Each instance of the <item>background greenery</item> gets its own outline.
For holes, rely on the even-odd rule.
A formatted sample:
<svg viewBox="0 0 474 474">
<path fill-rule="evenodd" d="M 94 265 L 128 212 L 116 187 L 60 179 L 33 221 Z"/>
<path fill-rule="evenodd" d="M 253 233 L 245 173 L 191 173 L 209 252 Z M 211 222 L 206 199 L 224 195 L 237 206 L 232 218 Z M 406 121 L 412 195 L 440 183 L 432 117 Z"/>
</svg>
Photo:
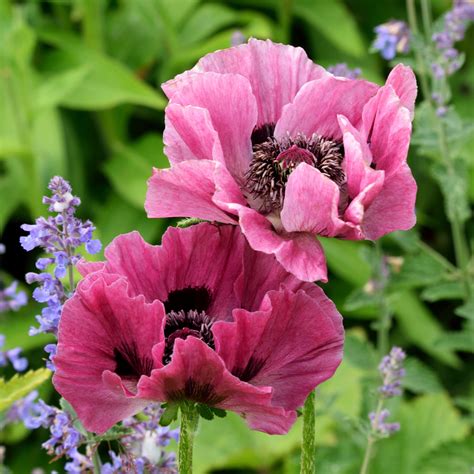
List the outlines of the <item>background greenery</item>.
<svg viewBox="0 0 474 474">
<path fill-rule="evenodd" d="M 364 78 L 382 83 L 390 66 L 369 50 L 375 26 L 392 18 L 407 18 L 403 0 L 294 0 L 291 17 L 287 14 L 290 1 L 266 0 L 72 0 L 15 2 L 0 0 L 0 239 L 7 247 L 3 268 L 5 278 L 23 280 L 25 272 L 32 270 L 38 254 L 27 254 L 19 247 L 20 225 L 46 213 L 41 201 L 50 177 L 58 173 L 68 179 L 81 199 L 80 216 L 92 219 L 104 244 L 120 233 L 138 229 L 149 242 L 157 242 L 172 220 L 147 220 L 143 208 L 146 183 L 152 166 L 168 167 L 162 148 L 165 99 L 159 84 L 193 65 L 205 53 L 228 46 L 236 29 L 248 37 L 270 38 L 304 47 L 312 59 L 325 66 L 341 62 L 362 68 Z M 443 197 L 430 165 L 433 139 L 429 111 L 420 106 L 415 121 L 415 132 L 409 160 L 419 186 L 417 205 L 418 224 L 414 230 L 383 238 L 384 254 L 403 257 L 403 264 L 392 265 L 390 280 L 382 295 L 368 292 L 367 281 L 377 277 L 377 255 L 371 243 L 324 241 L 331 274 L 325 289 L 344 315 L 347 337 L 344 362 L 334 378 L 319 388 L 317 399 L 318 472 L 326 474 L 350 474 L 358 472 L 366 442 L 366 417 L 375 404 L 380 346 L 377 337 L 381 300 L 393 317 L 389 340 L 409 352 L 404 400 L 393 400 L 393 420 L 401 421 L 401 432 L 378 443 L 371 474 L 469 474 L 474 463 L 472 434 L 474 398 L 472 371 L 472 302 L 462 306 L 463 288 L 455 275 L 453 247 Z M 239 418 L 230 414 L 225 418 L 201 423 L 195 454 L 196 472 L 225 471 L 293 473 L 298 471 L 300 423 L 286 437 L 273 437 L 249 431 Z M 39 445 L 48 437 L 45 431 L 29 432 L 17 425 L 0 434 L 6 449 L 6 464 L 16 473 L 27 473 L 37 466 L 61 471 L 61 460 L 48 465 L 49 458 Z M 20 312 L 1 316 L 0 333 L 7 335 L 7 347 L 23 346 L 33 368 L 42 367 L 47 336 L 28 337 L 27 331 L 39 309 L 33 301 Z M 468 54 L 464 68 L 452 78 L 453 100 L 460 117 L 472 124 L 474 105 L 473 30 L 459 47 Z M 462 179 L 471 204 L 474 199 L 473 140 L 468 133 L 453 135 L 450 144 L 464 160 Z M 435 16 L 451 7 L 448 0 L 432 1 Z M 44 398 L 55 399 L 51 385 L 45 384 L 39 389 Z M 473 220 L 466 223 L 472 237 Z"/>
</svg>

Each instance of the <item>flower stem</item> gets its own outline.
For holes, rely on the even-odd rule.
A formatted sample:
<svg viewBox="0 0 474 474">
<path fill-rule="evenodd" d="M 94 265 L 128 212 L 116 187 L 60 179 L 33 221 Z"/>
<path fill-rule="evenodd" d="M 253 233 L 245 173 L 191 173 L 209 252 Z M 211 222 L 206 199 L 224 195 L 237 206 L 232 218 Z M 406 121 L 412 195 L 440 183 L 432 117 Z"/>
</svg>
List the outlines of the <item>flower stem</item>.
<svg viewBox="0 0 474 474">
<path fill-rule="evenodd" d="M 375 443 L 376 439 L 373 434 L 374 430 L 372 426 L 368 436 L 366 449 L 362 466 L 361 467 L 360 474 L 368 474 L 369 470 L 369 467 L 372 456 L 373 447 Z M 375 414 L 375 420 L 378 420 L 383 406 L 383 402 L 382 398 L 379 398 L 377 408 Z"/>
<path fill-rule="evenodd" d="M 179 474 L 192 474 L 192 468 L 193 448 L 195 431 L 196 431 L 199 418 L 199 415 L 193 403 L 183 402 L 181 406 L 181 415 L 180 434 L 178 452 L 178 458 Z"/>
<path fill-rule="evenodd" d="M 303 410 L 303 434 L 301 458 L 301 465 L 300 474 L 315 474 L 315 393 L 313 390 L 308 396 L 305 402 Z"/>
<path fill-rule="evenodd" d="M 290 40 L 291 29 L 292 11 L 292 6 L 293 0 L 280 0 L 279 14 L 280 34 L 280 41 L 283 43 L 288 43 Z"/>
</svg>

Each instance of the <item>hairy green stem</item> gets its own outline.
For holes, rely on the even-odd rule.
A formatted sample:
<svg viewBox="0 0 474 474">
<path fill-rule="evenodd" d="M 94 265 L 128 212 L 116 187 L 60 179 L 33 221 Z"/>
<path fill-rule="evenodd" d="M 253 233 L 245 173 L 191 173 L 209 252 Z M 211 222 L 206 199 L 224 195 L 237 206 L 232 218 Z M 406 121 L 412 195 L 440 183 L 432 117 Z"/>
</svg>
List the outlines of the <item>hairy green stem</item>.
<svg viewBox="0 0 474 474">
<path fill-rule="evenodd" d="M 387 279 L 388 279 L 386 267 L 386 263 L 384 261 L 384 254 L 380 240 L 375 242 L 375 247 L 377 258 L 373 274 L 378 286 L 377 288 L 379 303 L 379 316 L 377 326 L 377 347 L 381 358 L 388 352 L 389 340 L 389 332 L 391 324 L 391 312 L 386 300 L 385 289 L 388 283 Z"/>
<path fill-rule="evenodd" d="M 301 465 L 300 474 L 315 474 L 315 392 L 313 391 L 308 395 L 303 408 L 303 433 L 301 457 Z"/>
<path fill-rule="evenodd" d="M 180 474 L 191 474 L 192 470 L 193 448 L 195 431 L 196 431 L 199 419 L 199 415 L 193 403 L 187 402 L 183 402 L 181 406 L 181 415 L 180 434 L 178 450 L 178 465 Z"/>
<path fill-rule="evenodd" d="M 101 474 L 102 468 L 102 466 L 98 450 L 98 445 L 94 451 L 92 458 L 93 464 L 93 473 L 96 474 Z"/>
</svg>

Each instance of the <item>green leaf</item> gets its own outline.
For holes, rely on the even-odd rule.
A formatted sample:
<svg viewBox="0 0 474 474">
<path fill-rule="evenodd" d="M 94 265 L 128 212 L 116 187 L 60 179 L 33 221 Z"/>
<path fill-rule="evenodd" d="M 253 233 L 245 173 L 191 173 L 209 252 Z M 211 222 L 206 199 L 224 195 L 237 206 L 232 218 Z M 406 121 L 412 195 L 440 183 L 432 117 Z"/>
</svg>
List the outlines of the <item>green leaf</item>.
<svg viewBox="0 0 474 474">
<path fill-rule="evenodd" d="M 89 72 L 90 66 L 86 65 L 83 65 L 76 68 L 69 69 L 63 72 L 56 74 L 44 76 L 34 92 L 34 107 L 37 109 L 53 107 L 60 103 L 71 93 L 77 88 L 78 88 Z"/>
<path fill-rule="evenodd" d="M 455 313 L 459 316 L 463 317 L 467 319 L 474 319 L 474 299 L 471 299 L 468 301 L 463 305 L 455 309 Z"/>
<path fill-rule="evenodd" d="M 175 403 L 168 403 L 161 406 L 165 409 L 160 419 L 160 425 L 165 426 L 167 426 L 177 419 L 178 415 L 179 408 L 179 404 Z"/>
<path fill-rule="evenodd" d="M 2 378 L 0 380 L 0 410 L 4 410 L 11 406 L 13 403 L 26 395 L 50 378 L 52 372 L 47 369 L 43 368 L 33 371 L 29 371 L 26 373 L 21 375 L 17 374 L 13 376 L 10 380 L 6 381 Z"/>
<path fill-rule="evenodd" d="M 467 185 L 467 175 L 468 177 L 467 165 L 464 161 L 456 160 L 449 165 L 442 163 L 436 163 L 431 169 L 433 176 L 437 181 L 443 194 L 445 201 L 445 208 L 448 219 L 452 220 L 456 219 L 463 222 L 470 218 L 471 212 L 469 204 Z"/>
<path fill-rule="evenodd" d="M 403 386 L 412 392 L 421 394 L 424 393 L 431 393 L 443 391 L 443 388 L 435 371 L 434 371 L 427 365 L 418 359 L 409 356 L 404 365 L 406 373 L 403 379 Z"/>
<path fill-rule="evenodd" d="M 406 338 L 440 361 L 452 366 L 459 366 L 459 360 L 452 350 L 448 348 L 438 347 L 437 341 L 445 334 L 442 327 L 424 304 L 411 292 L 404 291 L 392 295 L 389 302 L 395 313 L 395 316 Z"/>
<path fill-rule="evenodd" d="M 191 44 L 201 41 L 215 33 L 219 30 L 230 25 L 236 20 L 237 16 L 236 12 L 224 5 L 212 3 L 200 5 L 185 24 L 183 28 L 180 32 L 180 37 L 183 44 Z"/>
<path fill-rule="evenodd" d="M 146 241 L 151 242 L 158 240 L 166 229 L 169 223 L 169 219 L 147 219 L 143 206 L 140 210 L 136 207 L 132 206 L 115 194 L 111 194 L 105 202 L 96 210 L 93 221 L 99 232 L 98 236 L 102 242 L 104 247 L 110 243 L 118 234 L 130 232 L 135 230 L 139 232 Z"/>
<path fill-rule="evenodd" d="M 147 134 L 134 143 L 128 146 L 120 144 L 115 144 L 114 148 L 115 152 L 105 165 L 105 172 L 116 190 L 121 196 L 131 204 L 142 210 L 144 205 L 147 187 L 147 181 L 152 175 L 153 167 L 166 168 L 170 165 L 163 151 L 163 145 L 162 136 L 155 134 Z"/>
<path fill-rule="evenodd" d="M 417 472 L 420 474 L 471 474 L 474 463 L 474 436 L 468 438 L 459 442 L 453 442 L 445 444 L 428 453 L 419 463 Z"/>
<path fill-rule="evenodd" d="M 327 258 L 329 269 L 336 275 L 348 282 L 357 287 L 362 287 L 370 277 L 371 273 L 371 269 L 369 264 L 362 256 L 362 250 L 367 244 L 345 240 L 339 240 L 327 238 L 319 238 L 322 244 Z"/>
<path fill-rule="evenodd" d="M 214 415 L 218 417 L 223 418 L 227 415 L 227 411 L 216 407 L 210 407 L 210 408 Z"/>
<path fill-rule="evenodd" d="M 451 281 L 447 282 L 443 282 L 429 286 L 422 291 L 421 295 L 422 299 L 430 302 L 434 302 L 442 300 L 461 299 L 463 298 L 465 290 L 461 282 L 457 281 Z M 474 308 L 472 308 L 472 309 L 474 313 Z"/>
<path fill-rule="evenodd" d="M 404 259 L 403 264 L 399 273 L 394 273 L 390 281 L 390 288 L 414 288 L 416 287 L 432 285 L 439 282 L 444 277 L 445 271 L 445 267 L 437 260 L 430 255 L 425 253 L 419 253 L 412 255 L 407 255 Z"/>
<path fill-rule="evenodd" d="M 344 348 L 344 356 L 353 366 L 366 370 L 372 370 L 376 369 L 378 362 L 376 351 L 370 342 L 352 334 L 348 334 L 345 339 Z"/>
<path fill-rule="evenodd" d="M 355 289 L 347 298 L 344 303 L 344 311 L 354 311 L 362 309 L 368 309 L 368 310 L 376 308 L 378 309 L 379 299 L 380 297 L 375 292 L 371 292 L 363 288 L 361 289 Z"/>
<path fill-rule="evenodd" d="M 200 416 L 205 419 L 210 421 L 214 418 L 214 414 L 210 407 L 204 404 L 197 404 L 197 409 Z"/>
<path fill-rule="evenodd" d="M 166 104 L 163 97 L 150 87 L 135 76 L 122 64 L 93 50 L 88 48 L 80 41 L 72 35 L 53 29 L 44 29 L 39 32 L 42 40 L 58 48 L 60 52 L 54 53 L 54 65 L 60 64 L 67 65 L 67 69 L 87 68 L 83 78 L 60 100 L 60 104 L 72 108 L 93 110 L 104 109 L 127 103 L 142 105 L 162 110 Z"/>
<path fill-rule="evenodd" d="M 437 344 L 442 348 L 446 348 L 450 350 L 468 352 L 474 352 L 474 331 L 466 329 L 466 330 L 444 334 L 443 336 L 438 339 Z"/>
<path fill-rule="evenodd" d="M 463 421 L 447 395 L 443 393 L 422 396 L 409 403 L 402 404 L 398 413 L 394 412 L 392 418 L 400 422 L 401 430 L 390 438 L 379 442 L 376 456 L 372 463 L 371 474 L 386 474 L 388 465 L 392 473 L 419 473 L 420 463 L 427 454 L 449 441 L 462 440 L 468 432 L 467 423 Z"/>
<path fill-rule="evenodd" d="M 358 29 L 356 21 L 342 1 L 338 0 L 295 0 L 294 5 L 294 13 L 319 31 L 323 36 L 335 46 L 346 53 L 356 57 L 362 56 L 366 54 L 367 49 L 362 36 Z"/>
<path fill-rule="evenodd" d="M 198 224 L 202 222 L 206 222 L 204 220 L 197 218 L 188 218 L 178 221 L 178 222 L 176 226 L 179 228 L 185 228 Z"/>
</svg>

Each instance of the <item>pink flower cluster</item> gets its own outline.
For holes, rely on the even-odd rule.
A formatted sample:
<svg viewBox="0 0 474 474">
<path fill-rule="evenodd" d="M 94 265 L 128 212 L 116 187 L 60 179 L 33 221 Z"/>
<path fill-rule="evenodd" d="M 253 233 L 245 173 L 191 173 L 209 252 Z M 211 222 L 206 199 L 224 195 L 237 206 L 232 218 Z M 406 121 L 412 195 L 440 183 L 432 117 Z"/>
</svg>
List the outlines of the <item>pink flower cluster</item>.
<svg viewBox="0 0 474 474">
<path fill-rule="evenodd" d="M 190 216 L 214 222 L 195 225 L 186 229 L 169 228 L 160 246 L 150 246 L 136 232 L 117 237 L 105 251 L 105 262 L 79 264 L 83 277 L 74 296 L 65 304 L 61 318 L 54 385 L 72 405 L 87 429 L 103 433 L 117 422 L 142 410 L 151 401 L 178 403 L 186 400 L 241 414 L 251 428 L 274 434 L 286 433 L 296 420 L 296 411 L 315 387 L 333 375 L 341 361 L 344 335 L 342 319 L 334 305 L 312 281 L 328 279 L 324 255 L 316 235 L 349 239 L 375 239 L 395 229 L 407 229 L 414 225 L 415 182 L 406 163 L 416 89 L 412 70 L 399 64 L 382 87 L 366 81 L 336 77 L 310 61 L 302 49 L 252 39 L 246 44 L 207 55 L 194 68 L 162 86 L 171 101 L 166 110 L 164 139 L 171 169 L 153 171 L 145 206 L 149 217 Z"/>
</svg>

